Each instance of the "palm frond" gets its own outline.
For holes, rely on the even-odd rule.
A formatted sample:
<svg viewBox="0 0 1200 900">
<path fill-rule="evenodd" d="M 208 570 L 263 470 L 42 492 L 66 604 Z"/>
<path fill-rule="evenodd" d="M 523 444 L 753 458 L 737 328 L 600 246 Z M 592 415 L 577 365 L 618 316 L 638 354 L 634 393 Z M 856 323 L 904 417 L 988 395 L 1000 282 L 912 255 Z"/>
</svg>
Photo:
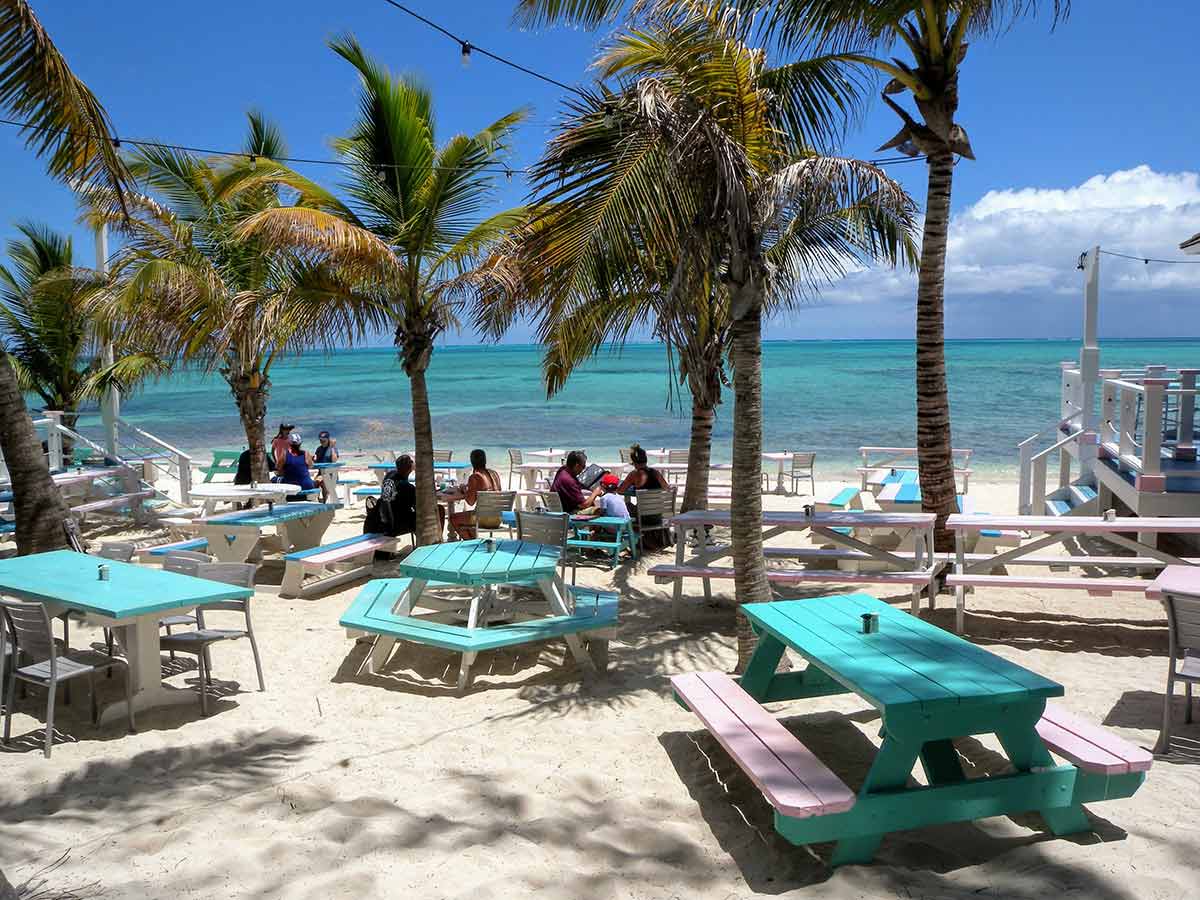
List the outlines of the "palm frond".
<svg viewBox="0 0 1200 900">
<path fill-rule="evenodd" d="M 114 145 L 114 131 L 106 111 L 88 88 L 73 72 L 40 23 L 27 0 L 3 0 L 0 4 L 0 107 L 27 124 L 24 130 L 27 142 L 37 155 L 45 159 L 52 175 L 72 185 L 103 184 L 120 199 L 132 179 Z"/>
</svg>

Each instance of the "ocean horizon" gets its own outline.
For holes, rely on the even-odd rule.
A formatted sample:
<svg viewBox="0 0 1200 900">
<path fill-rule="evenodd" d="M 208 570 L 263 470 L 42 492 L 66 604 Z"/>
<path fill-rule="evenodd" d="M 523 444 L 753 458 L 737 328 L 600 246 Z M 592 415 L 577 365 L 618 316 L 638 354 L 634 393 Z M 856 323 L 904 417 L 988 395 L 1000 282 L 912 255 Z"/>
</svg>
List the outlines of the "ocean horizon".
<svg viewBox="0 0 1200 900">
<path fill-rule="evenodd" d="M 445 345 L 436 349 L 427 378 L 436 444 L 462 458 L 475 446 L 486 449 L 497 467 L 507 467 L 506 448 L 583 447 L 595 461 L 616 460 L 617 449 L 636 441 L 648 447 L 687 447 L 690 423 L 690 395 L 670 377 L 665 347 L 643 342 L 606 350 L 577 370 L 561 393 L 547 400 L 541 377 L 541 347 L 529 344 Z M 860 445 L 913 446 L 915 442 L 914 341 L 845 339 L 764 341 L 764 448 L 816 451 L 819 479 L 852 476 Z M 1078 340 L 959 339 L 946 341 L 954 446 L 973 449 L 977 477 L 1011 477 L 1017 466 L 1017 443 L 1056 421 L 1059 399 L 1058 362 L 1078 358 Z M 380 453 L 412 447 L 410 389 L 392 347 L 372 347 L 308 353 L 280 360 L 272 369 L 267 430 L 270 438 L 280 421 L 293 421 L 312 447 L 319 430 L 330 429 L 343 453 Z M 122 401 L 122 417 L 203 460 L 213 449 L 241 449 L 246 443 L 231 393 L 218 374 L 190 367 L 153 381 Z M 1174 367 L 1200 365 L 1200 338 L 1102 340 L 1101 366 L 1135 367 L 1158 363 Z M 714 460 L 729 461 L 732 435 L 732 395 L 728 390 L 717 412 L 713 438 Z M 81 423 L 90 434 L 99 423 L 93 406 Z"/>
</svg>

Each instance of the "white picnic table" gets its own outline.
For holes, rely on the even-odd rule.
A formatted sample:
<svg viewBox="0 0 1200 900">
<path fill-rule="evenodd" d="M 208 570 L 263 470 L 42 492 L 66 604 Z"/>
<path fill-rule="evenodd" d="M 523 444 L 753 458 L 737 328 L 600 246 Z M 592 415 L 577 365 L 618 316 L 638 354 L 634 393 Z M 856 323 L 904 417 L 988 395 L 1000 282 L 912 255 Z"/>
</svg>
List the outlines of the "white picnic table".
<svg viewBox="0 0 1200 900">
<path fill-rule="evenodd" d="M 266 482 L 249 485 L 238 485 L 213 482 L 194 486 L 189 491 L 190 497 L 203 500 L 202 511 L 203 516 L 212 516 L 219 502 L 242 503 L 254 501 L 263 501 L 271 504 L 284 501 L 287 496 L 298 493 L 301 489 L 298 485 L 283 483 Z"/>
<path fill-rule="evenodd" d="M 196 520 L 190 524 L 196 535 L 208 539 L 208 552 L 222 562 L 248 562 L 262 552 L 267 529 L 274 528 L 276 545 L 269 549 L 285 552 L 303 550 L 319 546 L 326 530 L 333 520 L 335 511 L 341 508 L 341 503 L 321 503 L 300 501 L 277 504 L 270 510 L 262 508 L 229 512 Z"/>
</svg>

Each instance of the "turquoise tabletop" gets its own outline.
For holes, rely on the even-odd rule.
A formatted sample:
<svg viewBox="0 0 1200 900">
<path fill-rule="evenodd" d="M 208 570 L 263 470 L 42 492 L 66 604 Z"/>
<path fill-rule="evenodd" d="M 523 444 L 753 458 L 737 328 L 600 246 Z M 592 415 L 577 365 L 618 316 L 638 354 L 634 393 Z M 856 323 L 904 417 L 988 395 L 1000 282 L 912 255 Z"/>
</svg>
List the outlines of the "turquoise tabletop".
<svg viewBox="0 0 1200 900">
<path fill-rule="evenodd" d="M 213 523 L 261 526 L 267 526 L 304 518 L 310 517 L 322 512 L 333 511 L 342 508 L 342 503 L 321 503 L 298 501 L 287 503 L 275 503 L 273 509 L 260 507 L 249 510 L 239 510 L 210 517 L 196 521 L 201 524 Z"/>
<path fill-rule="evenodd" d="M 38 601 L 60 603 L 70 608 L 120 619 L 228 600 L 253 597 L 253 590 L 129 563 L 114 561 L 66 550 L 62 550 L 0 560 L 0 594 Z M 109 567 L 109 581 L 99 581 L 98 568 L 101 564 Z"/>
<path fill-rule="evenodd" d="M 340 462 L 319 462 L 313 464 L 312 468 L 320 470 L 343 467 L 344 463 Z"/>
<path fill-rule="evenodd" d="M 494 551 L 488 552 L 484 539 L 417 547 L 399 565 L 400 572 L 409 577 L 471 586 L 508 583 L 555 575 L 561 548 L 514 540 L 496 540 Z"/>
<path fill-rule="evenodd" d="M 1008 703 L 1031 698 L 1063 696 L 1063 686 L 868 595 L 854 594 L 807 599 L 748 604 L 739 607 L 756 627 L 776 638 L 880 710 L 917 706 L 930 711 L 939 705 Z M 877 633 L 862 633 L 862 614 L 877 613 L 879 620 Z"/>
</svg>

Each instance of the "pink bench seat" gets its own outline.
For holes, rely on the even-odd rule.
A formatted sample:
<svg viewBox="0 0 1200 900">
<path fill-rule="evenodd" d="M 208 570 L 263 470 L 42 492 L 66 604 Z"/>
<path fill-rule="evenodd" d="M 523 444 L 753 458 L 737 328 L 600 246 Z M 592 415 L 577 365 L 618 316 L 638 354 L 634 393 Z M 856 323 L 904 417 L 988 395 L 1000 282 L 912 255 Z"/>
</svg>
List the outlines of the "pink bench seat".
<svg viewBox="0 0 1200 900">
<path fill-rule="evenodd" d="M 1055 704 L 1048 704 L 1042 718 L 1035 727 L 1040 738 L 1053 753 L 1073 763 L 1083 770 L 1108 775 L 1115 775 L 1149 771 L 1153 758 L 1151 753 L 1074 714 Z"/>
<path fill-rule="evenodd" d="M 706 727 L 762 792 L 767 801 L 783 815 L 800 818 L 843 812 L 855 805 L 855 793 L 778 721 L 724 673 L 708 672 L 675 675 L 670 679 L 676 696 L 699 717 Z"/>
<path fill-rule="evenodd" d="M 929 583 L 932 574 L 925 572 L 909 571 L 855 572 L 836 570 L 789 570 L 767 569 L 767 576 L 770 581 L 782 583 L 833 583 L 842 584 L 859 583 L 876 584 L 899 583 L 911 586 L 923 586 Z M 647 572 L 660 582 L 688 577 L 706 579 L 733 579 L 736 571 L 731 567 L 664 565 L 653 566 Z"/>
</svg>

